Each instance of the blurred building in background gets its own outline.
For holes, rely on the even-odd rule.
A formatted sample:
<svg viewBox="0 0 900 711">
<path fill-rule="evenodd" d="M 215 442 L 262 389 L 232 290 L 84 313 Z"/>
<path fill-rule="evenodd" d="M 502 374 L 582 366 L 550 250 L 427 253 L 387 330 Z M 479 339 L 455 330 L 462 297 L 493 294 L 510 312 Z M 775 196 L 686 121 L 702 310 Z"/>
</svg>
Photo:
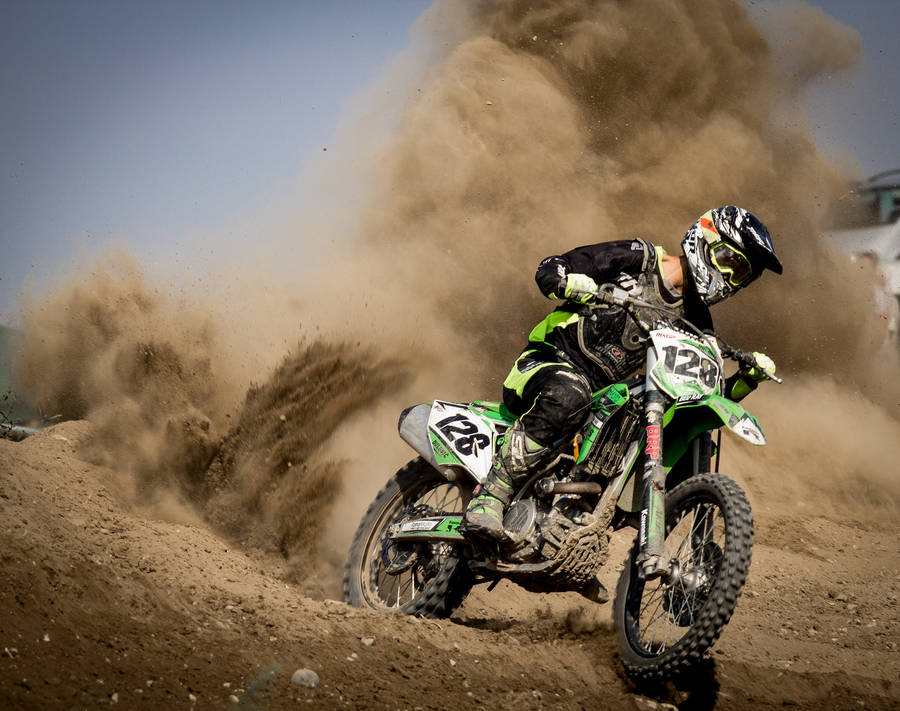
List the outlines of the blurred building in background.
<svg viewBox="0 0 900 711">
<path fill-rule="evenodd" d="M 900 168 L 875 175 L 846 194 L 835 208 L 831 217 L 831 228 L 825 234 L 826 241 L 834 248 L 850 255 L 859 264 L 863 275 L 873 280 L 875 289 L 874 302 L 878 317 L 884 321 L 886 339 L 896 344 L 900 327 L 900 218 Z"/>
</svg>

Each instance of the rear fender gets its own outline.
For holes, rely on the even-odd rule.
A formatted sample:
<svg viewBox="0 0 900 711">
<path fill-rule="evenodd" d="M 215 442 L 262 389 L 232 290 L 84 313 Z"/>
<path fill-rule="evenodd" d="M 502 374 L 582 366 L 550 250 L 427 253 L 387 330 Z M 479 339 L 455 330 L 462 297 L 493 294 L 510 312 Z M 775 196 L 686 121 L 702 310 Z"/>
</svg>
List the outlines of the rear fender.
<svg viewBox="0 0 900 711">
<path fill-rule="evenodd" d="M 513 423 L 495 403 L 479 402 L 471 404 L 438 401 L 416 405 L 404 410 L 400 417 L 398 427 L 401 438 L 451 482 L 469 476 L 479 483 L 485 480 L 492 465 L 497 437 Z"/>
</svg>

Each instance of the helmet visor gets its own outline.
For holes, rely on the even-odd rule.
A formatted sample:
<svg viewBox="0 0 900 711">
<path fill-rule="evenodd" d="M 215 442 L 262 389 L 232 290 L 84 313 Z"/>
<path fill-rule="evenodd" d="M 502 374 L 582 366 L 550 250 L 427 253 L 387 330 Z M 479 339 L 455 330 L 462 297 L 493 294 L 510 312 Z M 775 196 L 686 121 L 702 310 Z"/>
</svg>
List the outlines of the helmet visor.
<svg viewBox="0 0 900 711">
<path fill-rule="evenodd" d="M 711 246 L 710 251 L 713 264 L 731 286 L 740 287 L 749 283 L 755 277 L 750 263 L 745 255 L 729 244 L 724 242 L 720 242 Z"/>
</svg>

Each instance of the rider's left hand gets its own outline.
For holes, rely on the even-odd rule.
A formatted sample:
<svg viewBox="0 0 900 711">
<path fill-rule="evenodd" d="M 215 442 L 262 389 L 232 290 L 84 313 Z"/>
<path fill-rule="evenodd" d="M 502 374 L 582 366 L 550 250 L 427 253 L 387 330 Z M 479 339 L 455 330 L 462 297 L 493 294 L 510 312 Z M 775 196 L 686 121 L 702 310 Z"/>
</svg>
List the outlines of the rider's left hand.
<svg viewBox="0 0 900 711">
<path fill-rule="evenodd" d="M 768 379 L 767 373 L 774 376 L 776 370 L 776 366 L 772 358 L 761 352 L 752 352 L 758 367 L 742 368 L 740 374 L 758 382 Z"/>
</svg>

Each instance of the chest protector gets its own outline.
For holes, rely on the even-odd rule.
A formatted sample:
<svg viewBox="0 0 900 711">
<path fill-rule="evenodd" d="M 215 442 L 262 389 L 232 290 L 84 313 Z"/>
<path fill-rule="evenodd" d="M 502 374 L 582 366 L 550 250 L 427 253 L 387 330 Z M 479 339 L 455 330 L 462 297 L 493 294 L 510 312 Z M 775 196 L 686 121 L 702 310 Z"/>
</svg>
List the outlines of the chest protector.
<svg viewBox="0 0 900 711">
<path fill-rule="evenodd" d="M 625 379 L 641 368 L 645 361 L 646 339 L 634 321 L 622 308 L 617 306 L 597 305 L 585 307 L 577 326 L 578 345 L 581 353 L 596 365 L 611 382 L 618 382 Z M 662 252 L 655 250 L 640 275 L 634 276 L 623 273 L 601 288 L 623 292 L 627 295 L 684 314 L 683 300 L 676 292 L 662 293 L 668 291 L 660 275 L 658 266 Z M 646 320 L 652 320 L 653 314 L 647 313 Z"/>
</svg>

